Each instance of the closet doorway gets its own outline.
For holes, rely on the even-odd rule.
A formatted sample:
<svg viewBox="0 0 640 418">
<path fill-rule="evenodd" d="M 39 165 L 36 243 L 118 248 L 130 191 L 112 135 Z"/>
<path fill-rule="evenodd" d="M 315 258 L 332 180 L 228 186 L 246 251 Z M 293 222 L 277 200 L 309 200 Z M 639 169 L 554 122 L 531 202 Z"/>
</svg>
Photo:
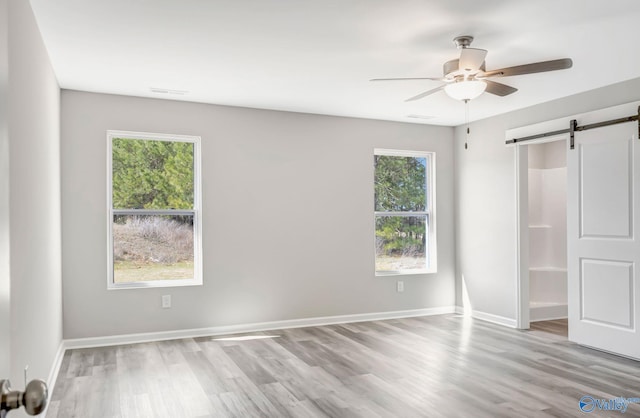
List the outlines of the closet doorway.
<svg viewBox="0 0 640 418">
<path fill-rule="evenodd" d="M 531 322 L 566 319 L 568 314 L 567 275 L 567 140 L 561 136 L 556 139 L 517 145 L 519 209 L 519 263 L 520 267 L 519 294 L 519 314 L 518 328 L 528 329 Z"/>
<path fill-rule="evenodd" d="M 565 140 L 528 145 L 528 202 L 529 252 L 529 312 L 530 322 L 567 318 L 567 204 L 567 165 Z"/>
<path fill-rule="evenodd" d="M 542 315 L 555 316 L 561 305 L 558 293 L 537 292 L 534 275 L 547 271 L 551 276 L 562 273 L 564 265 L 556 265 L 562 246 L 560 239 L 552 239 L 552 246 L 539 252 L 533 235 L 538 233 L 537 229 L 553 229 L 554 225 L 542 211 L 537 225 L 535 201 L 529 206 L 529 153 L 533 145 L 561 139 L 566 151 L 566 240 L 567 291 L 568 313 L 568 340 L 581 345 L 640 360 L 640 310 L 637 305 L 640 298 L 640 189 L 640 146 L 638 141 L 640 130 L 640 101 L 607 108 L 506 131 L 506 145 L 515 144 L 517 204 L 517 328 L 529 329 L 530 319 L 541 319 Z M 531 165 L 532 169 L 558 167 L 545 162 L 542 166 Z M 551 251 L 551 258 L 538 264 L 543 257 L 547 250 Z M 531 179 L 532 196 L 535 195 L 536 180 Z M 540 180 L 543 189 L 549 189 L 544 180 Z M 554 181 L 552 188 L 556 187 L 561 181 Z"/>
</svg>

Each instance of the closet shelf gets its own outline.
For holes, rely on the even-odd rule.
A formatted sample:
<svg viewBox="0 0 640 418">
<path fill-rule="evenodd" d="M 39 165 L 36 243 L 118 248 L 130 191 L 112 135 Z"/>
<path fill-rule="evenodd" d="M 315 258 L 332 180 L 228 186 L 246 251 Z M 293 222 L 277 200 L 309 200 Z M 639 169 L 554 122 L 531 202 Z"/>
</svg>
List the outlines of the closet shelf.
<svg viewBox="0 0 640 418">
<path fill-rule="evenodd" d="M 543 267 L 531 267 L 530 266 L 529 271 L 552 272 L 567 272 L 567 268 L 561 267 L 557 267 L 545 266 Z"/>
</svg>

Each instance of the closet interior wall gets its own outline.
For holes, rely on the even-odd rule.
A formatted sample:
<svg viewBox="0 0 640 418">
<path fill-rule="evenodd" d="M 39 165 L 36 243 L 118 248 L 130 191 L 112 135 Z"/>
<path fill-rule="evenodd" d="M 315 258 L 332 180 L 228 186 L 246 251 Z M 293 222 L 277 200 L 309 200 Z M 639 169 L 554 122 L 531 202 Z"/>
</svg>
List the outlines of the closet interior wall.
<svg viewBox="0 0 640 418">
<path fill-rule="evenodd" d="M 567 187 L 566 140 L 530 145 L 528 150 L 529 234 L 530 320 L 535 321 L 563 318 L 567 318 L 567 234 L 566 217 Z"/>
</svg>

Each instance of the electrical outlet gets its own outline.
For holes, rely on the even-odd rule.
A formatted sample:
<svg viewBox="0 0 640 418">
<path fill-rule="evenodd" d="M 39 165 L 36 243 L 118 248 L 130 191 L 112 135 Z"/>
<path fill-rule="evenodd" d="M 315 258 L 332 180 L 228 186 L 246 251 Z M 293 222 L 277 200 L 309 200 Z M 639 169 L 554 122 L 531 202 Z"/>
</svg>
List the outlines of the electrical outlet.
<svg viewBox="0 0 640 418">
<path fill-rule="evenodd" d="M 404 282 L 402 281 L 397 281 L 397 292 L 403 292 L 404 290 Z"/>
<path fill-rule="evenodd" d="M 171 308 L 171 295 L 163 295 L 162 298 L 162 308 Z"/>
</svg>

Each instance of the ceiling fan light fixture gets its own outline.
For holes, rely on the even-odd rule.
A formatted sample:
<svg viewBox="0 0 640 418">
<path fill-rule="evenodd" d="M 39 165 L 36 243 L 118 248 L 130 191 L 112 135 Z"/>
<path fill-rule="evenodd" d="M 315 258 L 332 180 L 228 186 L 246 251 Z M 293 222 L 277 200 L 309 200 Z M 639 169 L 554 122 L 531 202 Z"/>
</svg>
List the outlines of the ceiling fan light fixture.
<svg viewBox="0 0 640 418">
<path fill-rule="evenodd" d="M 487 84 L 486 82 L 478 80 L 469 80 L 448 84 L 444 86 L 445 93 L 450 97 L 457 100 L 465 101 L 474 99 L 481 95 L 486 90 Z"/>
</svg>

